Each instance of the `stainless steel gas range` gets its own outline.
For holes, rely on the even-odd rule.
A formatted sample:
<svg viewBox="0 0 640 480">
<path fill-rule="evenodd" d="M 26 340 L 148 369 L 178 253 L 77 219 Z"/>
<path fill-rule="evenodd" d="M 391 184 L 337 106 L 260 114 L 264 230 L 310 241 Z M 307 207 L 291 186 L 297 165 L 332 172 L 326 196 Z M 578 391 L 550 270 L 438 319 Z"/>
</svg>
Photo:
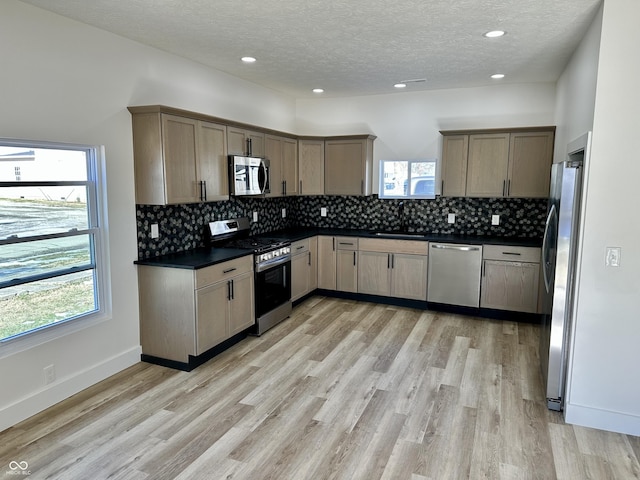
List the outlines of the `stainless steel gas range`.
<svg viewBox="0 0 640 480">
<path fill-rule="evenodd" d="M 254 259 L 254 292 L 256 321 L 253 334 L 260 335 L 289 316 L 292 310 L 291 297 L 291 251 L 290 242 L 264 237 L 249 237 L 250 222 L 248 217 L 243 217 L 235 219 L 218 221 L 209 223 L 210 244 L 215 248 L 229 247 L 252 250 Z"/>
</svg>

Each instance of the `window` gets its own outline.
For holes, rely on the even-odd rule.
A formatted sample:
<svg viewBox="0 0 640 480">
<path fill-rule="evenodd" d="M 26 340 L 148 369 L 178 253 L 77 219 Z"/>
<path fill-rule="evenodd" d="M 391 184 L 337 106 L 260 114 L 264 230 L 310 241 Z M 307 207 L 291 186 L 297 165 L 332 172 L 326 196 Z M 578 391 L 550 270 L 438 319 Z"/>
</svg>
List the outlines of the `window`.
<svg viewBox="0 0 640 480">
<path fill-rule="evenodd" d="M 80 319 L 104 317 L 107 310 L 105 251 L 99 190 L 99 148 L 74 145 L 57 145 L 0 140 L 0 345 L 64 324 L 74 323 Z"/>
<path fill-rule="evenodd" d="M 379 198 L 411 198 L 434 199 L 437 193 L 436 186 L 436 173 L 437 159 L 424 159 L 420 160 L 380 160 L 380 175 Z"/>
</svg>

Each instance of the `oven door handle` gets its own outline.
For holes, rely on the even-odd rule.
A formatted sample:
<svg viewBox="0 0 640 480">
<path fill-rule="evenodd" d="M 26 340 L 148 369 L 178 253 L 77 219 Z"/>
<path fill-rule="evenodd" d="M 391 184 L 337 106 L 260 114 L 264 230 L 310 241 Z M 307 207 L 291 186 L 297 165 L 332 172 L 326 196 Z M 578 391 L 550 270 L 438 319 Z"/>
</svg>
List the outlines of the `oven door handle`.
<svg viewBox="0 0 640 480">
<path fill-rule="evenodd" d="M 256 272 L 262 272 L 266 270 L 285 263 L 289 262 L 291 258 L 288 254 L 285 256 L 280 256 L 256 265 Z"/>
</svg>

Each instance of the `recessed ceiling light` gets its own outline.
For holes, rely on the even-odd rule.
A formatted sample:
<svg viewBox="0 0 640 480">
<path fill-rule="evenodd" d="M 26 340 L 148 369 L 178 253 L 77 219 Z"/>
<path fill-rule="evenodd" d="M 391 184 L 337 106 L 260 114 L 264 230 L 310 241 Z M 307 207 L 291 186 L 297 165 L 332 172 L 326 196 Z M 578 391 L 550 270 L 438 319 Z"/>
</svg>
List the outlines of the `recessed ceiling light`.
<svg viewBox="0 0 640 480">
<path fill-rule="evenodd" d="M 393 85 L 395 86 L 394 87 L 399 89 L 404 88 L 407 86 L 405 83 L 397 83 Z"/>
<path fill-rule="evenodd" d="M 316 94 L 324 93 L 324 89 L 320 88 L 315 88 L 311 91 L 313 91 L 313 93 L 318 93 Z"/>
<path fill-rule="evenodd" d="M 256 58 L 248 56 L 244 56 L 246 57 L 242 57 L 241 60 L 246 63 L 252 63 L 256 62 Z"/>
<path fill-rule="evenodd" d="M 500 73 L 498 73 L 491 75 L 491 78 L 494 79 L 501 79 L 505 77 L 505 75 Z"/>
<path fill-rule="evenodd" d="M 488 38 L 495 38 L 503 36 L 507 33 L 506 32 L 501 30 L 495 30 L 484 33 L 486 34 L 483 35 Z"/>
</svg>

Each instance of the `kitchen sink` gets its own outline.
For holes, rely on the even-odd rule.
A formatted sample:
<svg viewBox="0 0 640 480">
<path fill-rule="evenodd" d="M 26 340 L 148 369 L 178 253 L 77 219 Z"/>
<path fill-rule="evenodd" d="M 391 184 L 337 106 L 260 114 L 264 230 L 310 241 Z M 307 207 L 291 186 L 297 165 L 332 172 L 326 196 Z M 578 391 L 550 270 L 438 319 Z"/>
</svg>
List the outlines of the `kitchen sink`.
<svg viewBox="0 0 640 480">
<path fill-rule="evenodd" d="M 425 235 L 424 233 L 410 232 L 373 232 L 373 235 L 377 236 L 394 237 L 424 237 Z"/>
</svg>

